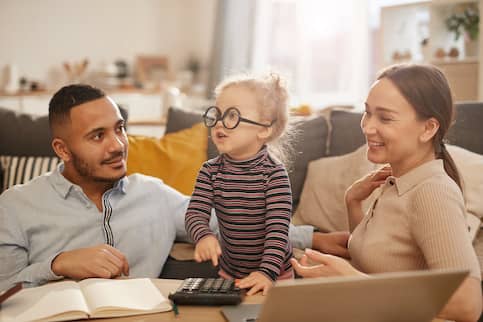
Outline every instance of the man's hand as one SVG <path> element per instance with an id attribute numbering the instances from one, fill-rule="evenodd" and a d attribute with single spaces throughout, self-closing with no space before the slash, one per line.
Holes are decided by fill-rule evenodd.
<path id="1" fill-rule="evenodd" d="M 248 296 L 255 294 L 261 290 L 263 295 L 266 295 L 268 291 L 273 285 L 273 283 L 267 276 L 260 272 L 255 272 L 251 273 L 246 277 L 236 282 L 236 286 L 240 288 L 251 288 L 247 293 Z"/>
<path id="2" fill-rule="evenodd" d="M 344 231 L 338 232 L 324 233 L 318 232 L 314 232 L 312 242 L 312 248 L 328 254 L 334 255 L 342 257 L 349 259 L 350 257 L 347 247 L 349 237 L 351 233 Z"/>
<path id="3" fill-rule="evenodd" d="M 366 275 L 357 270 L 348 262 L 344 259 L 336 256 L 321 253 L 310 249 L 306 249 L 305 253 L 300 260 L 300 262 L 293 258 L 290 261 L 296 272 L 303 277 L 320 277 L 341 276 Z M 316 263 L 313 265 L 309 265 L 309 259 L 312 263 Z"/>
<path id="4" fill-rule="evenodd" d="M 102 244 L 97 246 L 73 250 L 60 253 L 52 262 L 51 266 L 53 272 L 57 275 L 75 279 L 81 279 L 94 277 L 105 278 L 111 278 L 119 276 L 122 274 L 129 275 L 129 266 L 126 257 L 118 250 L 113 247 L 106 244 Z"/>
<path id="5" fill-rule="evenodd" d="M 194 257 L 197 262 L 201 262 L 211 260 L 214 266 L 218 266 L 218 258 L 221 254 L 221 248 L 217 239 L 217 238 L 212 235 L 207 235 L 209 236 L 204 237 L 196 244 L 195 248 Z"/>

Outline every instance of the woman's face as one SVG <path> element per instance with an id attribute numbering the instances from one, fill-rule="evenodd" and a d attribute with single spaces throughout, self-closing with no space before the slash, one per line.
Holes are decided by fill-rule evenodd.
<path id="1" fill-rule="evenodd" d="M 369 160 L 374 163 L 388 163 L 392 166 L 393 175 L 400 176 L 415 167 L 425 162 L 428 156 L 428 149 L 432 144 L 425 139 L 422 139 L 426 130 L 426 121 L 418 119 L 415 110 L 402 95 L 394 84 L 388 78 L 384 78 L 375 82 L 371 88 L 365 104 L 365 112 L 361 121 L 361 127 L 366 138 L 368 147 L 368 151 L 367 155 Z"/>

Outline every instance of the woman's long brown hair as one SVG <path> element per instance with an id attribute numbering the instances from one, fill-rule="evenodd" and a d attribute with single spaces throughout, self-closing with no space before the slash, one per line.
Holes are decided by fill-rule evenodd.
<path id="1" fill-rule="evenodd" d="M 378 80 L 385 78 L 391 80 L 405 98 L 412 106 L 421 120 L 426 120 L 433 117 L 439 122 L 440 126 L 432 141 L 436 157 L 443 160 L 446 173 L 454 180 L 462 191 L 462 185 L 461 178 L 453 159 L 448 152 L 443 141 L 447 133 L 455 118 L 455 110 L 451 91 L 446 78 L 442 72 L 436 67 L 431 65 L 413 64 L 400 64 L 391 66 L 382 71 L 377 78 Z"/>

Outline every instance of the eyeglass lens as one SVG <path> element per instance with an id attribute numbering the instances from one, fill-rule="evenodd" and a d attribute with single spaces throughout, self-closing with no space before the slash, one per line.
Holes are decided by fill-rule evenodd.
<path id="1" fill-rule="evenodd" d="M 219 120 L 221 120 L 225 128 L 230 129 L 234 129 L 239 124 L 240 120 L 240 114 L 237 109 L 232 107 L 228 109 L 221 115 L 221 111 L 217 107 L 213 106 L 207 109 L 204 115 L 204 122 L 207 127 L 214 127 Z"/>

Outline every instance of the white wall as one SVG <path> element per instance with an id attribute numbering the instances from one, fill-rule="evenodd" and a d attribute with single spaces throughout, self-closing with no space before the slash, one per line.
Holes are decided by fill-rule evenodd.
<path id="1" fill-rule="evenodd" d="M 111 63 L 117 59 L 123 59 L 130 63 L 134 62 L 135 55 L 142 54 L 167 55 L 174 70 L 185 66 L 188 55 L 196 55 L 206 67 L 210 57 L 217 0 L 72 0 L 0 0 L 0 71 L 8 64 L 16 64 L 20 76 L 46 83 L 51 88 L 66 80 L 61 66 L 64 61 L 73 62 L 88 58 L 90 62 L 89 71 L 99 70 L 107 63 Z"/>

